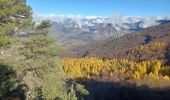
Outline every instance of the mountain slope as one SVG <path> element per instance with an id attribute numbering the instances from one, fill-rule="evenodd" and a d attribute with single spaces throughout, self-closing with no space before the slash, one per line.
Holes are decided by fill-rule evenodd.
<path id="1" fill-rule="evenodd" d="M 94 42 L 90 44 L 79 46 L 74 47 L 68 50 L 62 54 L 62 56 L 79 57 L 85 57 L 90 56 L 104 58 L 108 59 L 115 58 L 126 58 L 134 60 L 136 60 L 155 59 L 164 59 L 168 60 L 167 54 L 169 53 L 168 49 L 170 46 L 170 23 L 166 23 L 166 24 L 159 25 L 147 28 L 138 32 L 130 33 L 123 36 L 115 39 L 115 37 L 110 37 L 105 40 L 96 42 L 94 44 Z"/>

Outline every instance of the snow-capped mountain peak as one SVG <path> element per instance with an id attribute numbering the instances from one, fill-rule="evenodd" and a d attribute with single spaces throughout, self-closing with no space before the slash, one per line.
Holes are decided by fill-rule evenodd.
<path id="1" fill-rule="evenodd" d="M 59 41 L 63 44 L 66 42 L 66 44 L 69 43 L 85 43 L 91 41 L 105 39 L 111 36 L 115 36 L 115 37 L 119 36 L 123 36 L 125 34 L 146 28 L 152 26 L 168 22 L 170 19 L 170 17 L 148 16 L 150 17 L 135 17 L 119 15 L 108 16 L 104 17 L 100 16 L 83 16 L 77 15 L 79 16 L 71 15 L 67 16 L 61 15 L 54 15 L 52 14 L 48 16 L 34 16 L 34 20 L 36 23 L 40 23 L 42 20 L 46 19 L 50 19 L 52 22 L 52 27 L 50 33 L 55 34 L 55 35 L 60 37 Z"/>
<path id="2" fill-rule="evenodd" d="M 37 21 L 41 21 L 45 19 L 49 19 L 53 22 L 59 23 L 76 24 L 81 27 L 85 25 L 86 26 L 91 26 L 95 24 L 112 24 L 112 26 L 117 27 L 120 29 L 121 28 L 130 29 L 132 25 L 133 27 L 135 25 L 133 24 L 138 24 L 138 27 L 141 28 L 146 28 L 152 26 L 157 25 L 160 23 L 157 21 L 162 20 L 170 20 L 170 17 L 151 16 L 147 17 L 132 17 L 120 15 L 115 15 L 106 17 L 96 16 L 84 16 L 76 15 L 78 16 L 72 15 L 67 16 L 61 15 L 52 15 L 52 14 L 48 16 L 34 16 L 34 21 L 39 22 Z M 129 25 L 130 23 L 131 25 Z"/>

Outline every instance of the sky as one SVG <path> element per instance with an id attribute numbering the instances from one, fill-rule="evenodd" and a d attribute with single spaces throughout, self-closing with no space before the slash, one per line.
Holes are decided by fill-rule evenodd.
<path id="1" fill-rule="evenodd" d="M 33 12 L 39 15 L 72 15 L 91 16 L 110 16 L 116 14 L 120 14 L 128 16 L 170 16 L 170 0 L 27 0 L 27 3 L 33 8 Z"/>

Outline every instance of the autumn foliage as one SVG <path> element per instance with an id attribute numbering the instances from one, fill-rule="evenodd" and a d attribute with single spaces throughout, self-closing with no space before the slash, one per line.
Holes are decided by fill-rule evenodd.
<path id="1" fill-rule="evenodd" d="M 168 66 L 163 66 L 162 62 L 159 60 L 142 61 L 140 62 L 131 61 L 127 59 L 121 59 L 103 60 L 98 58 L 92 57 L 88 58 L 79 58 L 81 59 L 75 58 L 64 58 L 62 61 L 62 65 L 65 72 L 66 73 L 73 79 L 89 79 L 112 80 L 124 80 L 137 79 L 141 79 L 151 76 L 155 78 L 164 78 L 169 79 L 169 73 L 170 71 Z M 162 73 L 165 72 L 167 73 Z"/>
<path id="2" fill-rule="evenodd" d="M 129 57 L 128 58 L 132 60 L 138 61 L 142 60 L 146 60 L 156 58 L 164 58 L 164 53 L 167 47 L 167 43 L 159 41 L 155 41 L 155 42 L 148 44 L 139 46 L 135 48 L 131 49 L 130 49 L 129 53 Z"/>

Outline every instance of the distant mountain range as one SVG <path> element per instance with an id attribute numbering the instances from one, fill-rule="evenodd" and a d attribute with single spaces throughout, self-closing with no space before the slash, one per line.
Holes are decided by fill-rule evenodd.
<path id="1" fill-rule="evenodd" d="M 125 34 L 143 29 L 148 27 L 157 25 L 169 22 L 170 21 L 170 17 L 161 17 L 157 16 L 147 17 L 131 17 L 120 15 L 115 15 L 107 17 L 95 16 L 85 16 L 87 17 L 79 16 L 57 16 L 51 15 L 53 16 L 34 16 L 34 20 L 37 24 L 38 23 L 45 19 L 50 19 L 52 22 L 52 27 L 50 31 L 50 33 L 58 37 L 58 40 L 61 45 L 68 46 L 90 43 L 98 40 L 103 40 L 107 38 L 112 36 L 116 38 L 117 37 L 123 36 Z"/>

